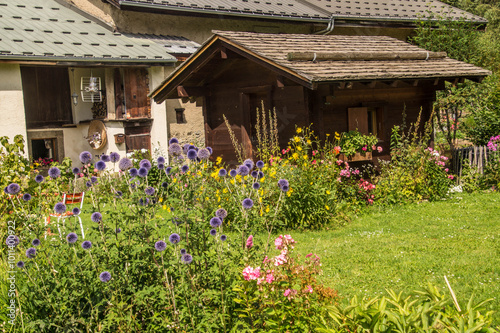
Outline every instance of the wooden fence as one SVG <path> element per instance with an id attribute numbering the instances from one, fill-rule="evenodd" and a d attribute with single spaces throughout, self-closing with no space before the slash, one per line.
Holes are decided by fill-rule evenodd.
<path id="1" fill-rule="evenodd" d="M 459 178 L 461 177 L 464 164 L 468 161 L 469 166 L 482 174 L 484 173 L 484 168 L 488 162 L 493 158 L 500 157 L 500 151 L 492 151 L 486 146 L 474 146 L 472 147 L 462 148 L 453 150 L 452 155 L 452 167 L 454 172 Z"/>

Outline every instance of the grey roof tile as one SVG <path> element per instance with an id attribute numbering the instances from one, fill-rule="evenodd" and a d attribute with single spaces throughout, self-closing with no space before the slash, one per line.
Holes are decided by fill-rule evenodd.
<path id="1" fill-rule="evenodd" d="M 52 0 L 0 0 L 0 59 L 21 59 L 25 60 L 36 59 L 64 60 L 69 61 L 98 61 L 155 62 L 175 62 L 176 58 L 169 54 L 168 49 L 149 39 L 131 38 L 121 34 L 115 33 L 99 24 Z"/>

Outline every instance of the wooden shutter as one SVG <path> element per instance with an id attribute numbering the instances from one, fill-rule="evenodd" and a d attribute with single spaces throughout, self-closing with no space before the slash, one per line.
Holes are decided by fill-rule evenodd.
<path id="1" fill-rule="evenodd" d="M 125 104 L 127 111 L 127 115 L 131 118 L 151 118 L 151 113 L 150 100 L 147 95 L 149 94 L 149 82 L 147 69 L 143 68 L 127 68 L 123 70 L 124 76 L 125 100 Z"/>
<path id="2" fill-rule="evenodd" d="M 129 152 L 136 150 L 144 149 L 151 150 L 151 136 L 150 134 L 151 126 L 147 125 L 146 126 L 128 127 L 125 128 L 125 135 L 126 151 Z"/>
<path id="3" fill-rule="evenodd" d="M 67 68 L 41 67 L 21 67 L 22 84 L 27 128 L 30 129 L 48 127 L 58 127 L 64 124 L 69 124 L 73 123 L 72 116 L 71 95 Z"/>
<path id="4" fill-rule="evenodd" d="M 368 107 L 359 107 L 357 108 L 348 108 L 348 127 L 349 131 L 353 130 L 357 130 L 363 134 L 368 134 Z"/>

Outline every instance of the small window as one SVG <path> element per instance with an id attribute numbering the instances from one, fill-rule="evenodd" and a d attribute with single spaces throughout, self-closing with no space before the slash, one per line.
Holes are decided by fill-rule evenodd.
<path id="1" fill-rule="evenodd" d="M 363 134 L 370 134 L 374 135 L 379 138 L 381 138 L 382 120 L 382 114 L 383 110 L 382 108 L 368 107 L 358 107 L 354 108 L 348 108 L 348 127 L 349 131 L 356 130 Z"/>
<path id="2" fill-rule="evenodd" d="M 181 124 L 186 123 L 184 111 L 186 110 L 183 108 L 176 108 L 175 110 L 176 114 L 176 118 L 177 124 Z"/>

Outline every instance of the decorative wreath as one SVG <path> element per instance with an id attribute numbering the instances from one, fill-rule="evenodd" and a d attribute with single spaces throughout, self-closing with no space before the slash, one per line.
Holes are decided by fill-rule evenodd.
<path id="1" fill-rule="evenodd" d="M 86 138 L 89 144 L 93 149 L 98 150 L 103 148 L 107 142 L 106 128 L 103 122 L 99 120 L 94 120 L 90 122 L 88 131 L 88 135 Z"/>

